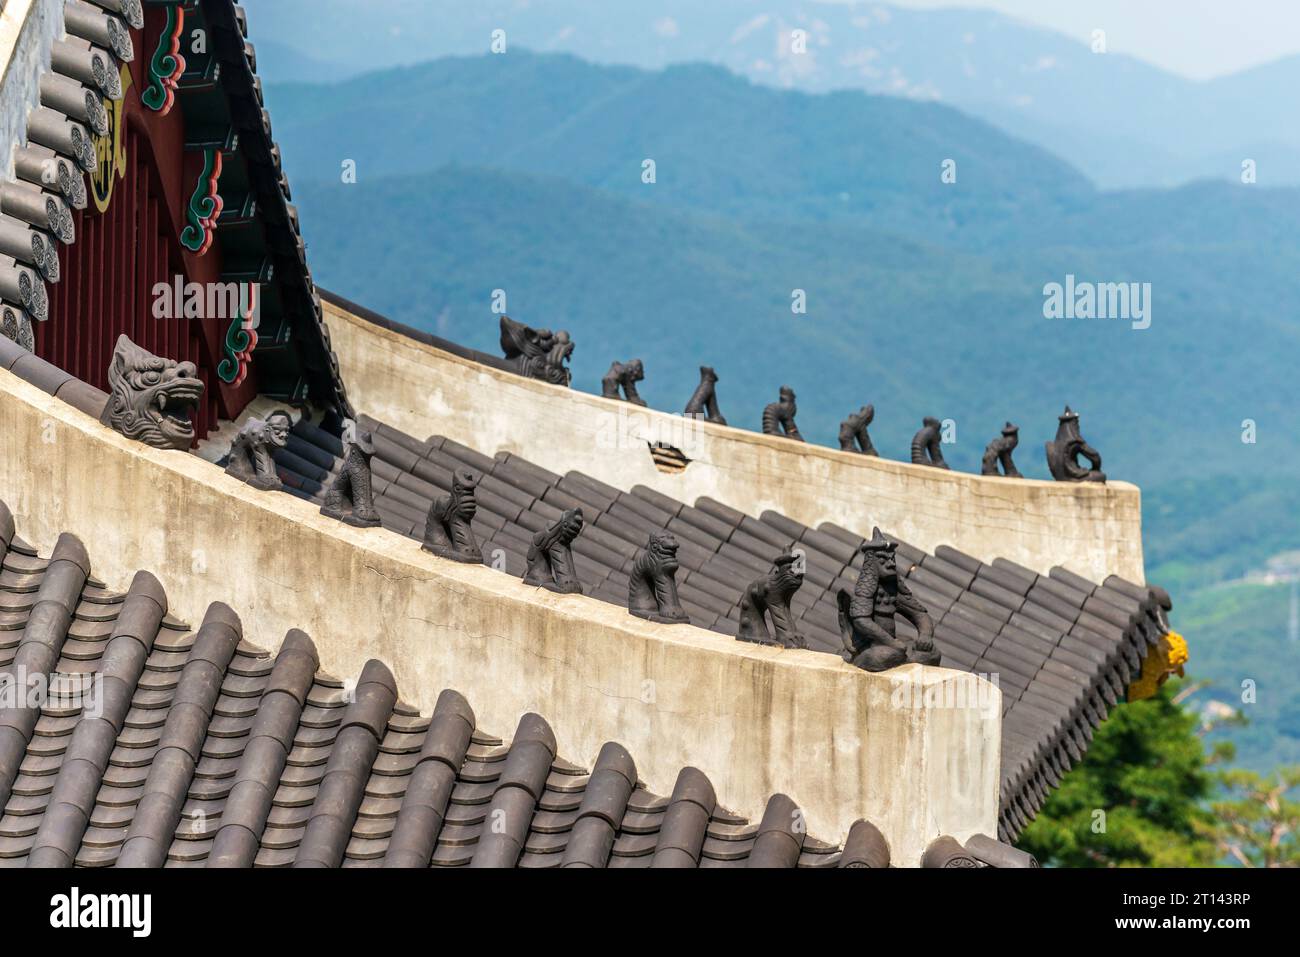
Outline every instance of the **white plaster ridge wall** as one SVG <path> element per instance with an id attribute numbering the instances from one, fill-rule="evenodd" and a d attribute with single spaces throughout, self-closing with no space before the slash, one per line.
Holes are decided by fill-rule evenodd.
<path id="1" fill-rule="evenodd" d="M 472 362 L 377 326 L 326 301 L 325 316 L 349 394 L 356 408 L 420 439 L 439 433 L 489 455 L 506 449 L 554 472 L 580 471 L 623 490 L 641 484 L 689 504 L 704 495 L 756 516 L 768 508 L 812 527 L 829 520 L 868 537 L 874 524 L 927 552 L 944 543 L 987 562 L 1000 556 L 1042 573 L 1059 564 L 1097 583 L 1112 573 L 1143 584 L 1140 491 L 1131 483 L 1082 484 L 986 477 L 873 458 L 685 418 L 527 379 Z M 634 423 L 646 439 L 661 438 L 682 449 L 693 462 L 680 474 L 661 473 L 653 464 L 645 441 L 626 439 Z"/>
<path id="2" fill-rule="evenodd" d="M 0 178 L 7 179 L 13 177 L 13 149 L 25 142 L 28 111 L 39 103 L 39 76 L 49 68 L 53 42 L 63 36 L 63 0 L 7 0 L 0 11 Z"/>
<path id="3" fill-rule="evenodd" d="M 562 755 L 591 766 L 603 742 L 614 739 L 631 750 L 643 781 L 667 795 L 681 767 L 694 764 L 710 776 L 722 805 L 758 821 L 770 793 L 785 792 L 805 811 L 810 835 L 841 841 L 856 818 L 866 817 L 883 830 L 898 865 L 917 865 L 925 846 L 938 835 L 995 834 L 998 803 L 1001 699 L 996 687 L 970 674 L 912 665 L 887 675 L 868 675 L 830 655 L 755 646 L 692 627 L 652 624 L 593 598 L 553 595 L 488 568 L 445 561 L 422 551 L 416 541 L 379 529 L 356 529 L 322 517 L 313 505 L 286 494 L 255 491 L 194 455 L 154 450 L 127 440 L 82 413 L 0 369 L 0 497 L 14 513 L 19 535 L 47 552 L 62 531 L 74 532 L 86 543 L 95 576 L 124 591 L 135 569 L 152 570 L 165 586 L 173 614 L 197 624 L 210 601 L 226 601 L 241 616 L 248 641 L 275 650 L 290 627 L 302 627 L 316 641 L 325 670 L 353 677 L 372 656 L 391 666 L 404 698 L 429 714 L 441 689 L 453 686 L 468 697 L 482 725 L 508 737 L 524 711 L 538 711 L 552 724 Z M 894 697 L 900 688 L 937 697 L 935 706 L 905 706 Z M 961 706 L 979 694 L 982 707 Z"/>

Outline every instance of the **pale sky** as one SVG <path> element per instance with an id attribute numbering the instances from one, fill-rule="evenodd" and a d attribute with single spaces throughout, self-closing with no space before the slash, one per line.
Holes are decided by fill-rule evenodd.
<path id="1" fill-rule="evenodd" d="M 1206 79 L 1266 63 L 1286 55 L 1300 53 L 1300 0 L 887 0 L 898 6 L 917 8 L 966 7 L 990 9 L 1059 31 L 1087 43 L 1094 28 L 1105 28 L 1109 50 L 1137 57 L 1189 78 Z"/>

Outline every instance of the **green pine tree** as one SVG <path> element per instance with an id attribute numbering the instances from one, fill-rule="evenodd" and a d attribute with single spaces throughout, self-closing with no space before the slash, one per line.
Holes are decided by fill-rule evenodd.
<path id="1" fill-rule="evenodd" d="M 1094 867 L 1172 867 L 1211 866 L 1223 860 L 1216 840 L 1216 822 L 1206 803 L 1215 793 L 1219 777 L 1212 764 L 1230 753 L 1230 746 L 1221 746 L 1209 755 L 1197 733 L 1198 717 L 1184 709 L 1177 700 L 1179 680 L 1169 680 L 1152 699 L 1121 704 L 1097 730 L 1085 759 L 1068 774 L 1017 843 L 1047 866 Z"/>
<path id="2" fill-rule="evenodd" d="M 1239 865 L 1250 867 L 1300 867 L 1300 803 L 1294 796 L 1300 788 L 1300 766 L 1278 768 L 1269 777 L 1244 769 L 1229 770 L 1222 775 L 1226 795 L 1224 800 L 1216 801 L 1211 808 L 1219 825 L 1218 840 L 1220 849 Z"/>

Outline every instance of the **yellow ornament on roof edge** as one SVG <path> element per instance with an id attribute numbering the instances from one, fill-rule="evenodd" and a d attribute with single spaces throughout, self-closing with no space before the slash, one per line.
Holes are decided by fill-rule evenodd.
<path id="1" fill-rule="evenodd" d="M 1141 675 L 1130 683 L 1127 692 L 1127 700 L 1131 702 L 1146 699 L 1154 696 L 1160 686 L 1172 675 L 1176 674 L 1181 677 L 1184 675 L 1184 666 L 1189 659 L 1189 650 L 1185 638 L 1175 631 L 1168 631 L 1144 659 Z"/>

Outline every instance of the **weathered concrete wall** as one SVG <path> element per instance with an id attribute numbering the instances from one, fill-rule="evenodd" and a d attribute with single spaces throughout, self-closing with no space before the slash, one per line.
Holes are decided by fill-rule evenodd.
<path id="1" fill-rule="evenodd" d="M 326 670 L 354 677 L 368 657 L 390 664 L 406 699 L 429 713 L 441 688 L 454 686 L 468 696 L 485 726 L 509 735 L 523 712 L 533 709 L 551 720 L 564 756 L 591 764 L 605 740 L 618 740 L 633 752 L 642 778 L 657 792 L 668 794 L 682 765 L 694 764 L 711 776 L 722 804 L 757 821 L 767 795 L 783 790 L 806 811 L 809 833 L 836 840 L 862 815 L 882 827 L 898 863 L 916 865 L 927 842 L 944 832 L 963 839 L 976 832 L 996 833 L 1001 696 L 988 682 L 953 671 L 910 666 L 889 676 L 865 674 L 829 655 L 742 644 L 693 627 L 655 625 L 591 598 L 554 595 L 482 566 L 466 566 L 432 557 L 415 542 L 381 529 L 355 529 L 322 517 L 310 504 L 285 494 L 254 491 L 196 456 L 153 450 L 125 439 L 69 406 L 0 370 L 0 496 L 14 512 L 20 536 L 46 550 L 64 530 L 84 539 L 97 576 L 124 590 L 136 568 L 152 570 L 165 585 L 174 614 L 196 623 L 211 600 L 226 600 L 243 618 L 247 640 L 274 650 L 289 627 L 303 627 L 316 641 Z M 902 691 L 934 695 L 968 694 L 976 689 L 984 706 L 913 707 L 895 696 Z"/>
<path id="2" fill-rule="evenodd" d="M 7 0 L 0 12 L 0 178 L 10 178 L 13 174 L 13 148 L 25 141 L 27 112 L 37 104 L 39 97 L 38 84 L 40 74 L 49 68 L 51 46 L 55 40 L 63 35 L 63 0 Z"/>
<path id="3" fill-rule="evenodd" d="M 378 327 L 327 302 L 325 314 L 351 399 L 358 409 L 422 439 L 440 433 L 488 455 L 506 449 L 555 472 L 580 471 L 622 489 L 641 484 L 688 503 L 706 495 L 754 515 L 769 508 L 809 525 L 832 521 L 868 536 L 874 524 L 925 551 L 945 543 L 987 562 L 1002 556 L 1041 573 L 1058 564 L 1097 582 L 1114 573 L 1144 583 L 1139 490 L 1129 483 L 1112 482 L 1104 486 L 984 477 L 868 457 L 704 423 L 526 379 L 473 363 Z M 693 460 L 682 474 L 666 474 L 654 467 L 646 442 L 660 438 L 681 449 Z"/>

